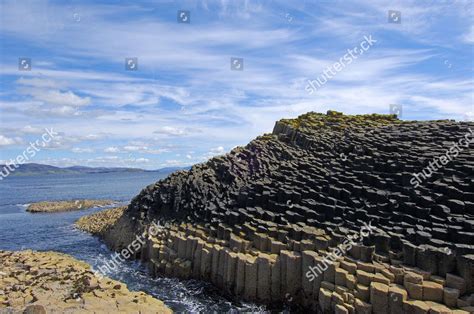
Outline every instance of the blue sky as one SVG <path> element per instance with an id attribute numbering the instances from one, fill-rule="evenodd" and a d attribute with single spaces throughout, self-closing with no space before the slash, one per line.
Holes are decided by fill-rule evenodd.
<path id="1" fill-rule="evenodd" d="M 293 117 L 309 111 L 325 112 L 331 108 L 348 114 L 389 113 L 390 104 L 402 105 L 402 119 L 473 119 L 473 86 L 474 1 L 444 0 L 392 1 L 367 0 L 261 1 L 11 1 L 0 0 L 0 163 L 15 158 L 44 133 L 44 128 L 53 128 L 59 134 L 30 161 L 55 165 L 127 166 L 151 169 L 170 166 L 183 166 L 197 163 L 246 143 L 260 134 L 271 132 L 276 120 Z M 307 90 L 308 80 L 314 80 L 346 54 L 348 49 L 359 46 L 367 35 L 377 42 L 311 94 Z M 232 57 L 244 58 L 244 71 L 232 71 L 229 64 Z M 19 57 L 32 58 L 32 71 L 18 71 Z M 177 23 L 177 10 L 189 10 L 191 17 L 189 24 Z M 127 71 L 124 64 L 127 57 L 138 57 L 138 71 Z M 401 24 L 388 23 L 388 10 L 401 11 Z"/>

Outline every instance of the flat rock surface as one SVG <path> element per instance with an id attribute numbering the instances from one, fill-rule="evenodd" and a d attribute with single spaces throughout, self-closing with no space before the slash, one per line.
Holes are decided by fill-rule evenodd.
<path id="1" fill-rule="evenodd" d="M 27 209 L 28 212 L 36 213 L 41 212 L 47 213 L 81 210 L 96 207 L 111 205 L 117 202 L 111 200 L 70 200 L 66 201 L 46 201 L 34 203 L 30 204 Z"/>
<path id="2" fill-rule="evenodd" d="M 170 309 L 165 306 L 163 302 L 152 297 L 142 292 L 133 292 L 128 290 L 125 284 L 105 277 L 99 278 L 91 271 L 90 266 L 67 255 L 53 252 L 36 252 L 28 250 L 19 252 L 0 251 L 0 309 L 0 313 L 110 313 L 114 312 L 133 313 L 172 313 Z"/>

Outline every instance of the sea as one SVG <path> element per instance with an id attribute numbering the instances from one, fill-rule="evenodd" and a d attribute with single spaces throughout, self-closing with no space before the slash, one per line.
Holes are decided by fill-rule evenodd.
<path id="1" fill-rule="evenodd" d="M 167 175 L 159 172 L 128 172 L 126 173 L 97 173 L 74 175 L 52 174 L 36 176 L 10 176 L 0 181 L 0 250 L 20 250 L 53 251 L 65 253 L 86 262 L 96 269 L 110 259 L 112 252 L 100 239 L 75 228 L 74 224 L 80 217 L 105 209 L 97 208 L 70 212 L 54 213 L 30 213 L 26 211 L 27 206 L 33 202 L 46 201 L 86 199 L 111 199 L 127 205 L 144 187 L 161 179 Z M 243 312 L 263 312 L 266 308 L 253 304 L 240 302 L 224 295 L 210 284 L 200 281 L 161 277 L 153 278 L 147 273 L 146 267 L 139 262 L 131 260 L 120 262 L 120 266 L 106 276 L 125 283 L 131 291 L 143 291 L 161 300 L 174 311 L 191 313 L 206 312 L 232 313 Z"/>

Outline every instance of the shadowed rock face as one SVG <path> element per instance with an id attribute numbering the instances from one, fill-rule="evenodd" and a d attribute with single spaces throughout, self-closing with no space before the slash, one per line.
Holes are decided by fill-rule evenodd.
<path id="1" fill-rule="evenodd" d="M 146 188 L 135 198 L 119 222 L 139 234 L 154 220 L 170 222 L 157 235 L 151 236 L 141 255 L 142 259 L 148 261 L 152 272 L 175 276 L 208 280 L 232 294 L 266 303 L 287 302 L 328 312 L 351 310 L 400 313 L 421 310 L 427 307 L 436 310 L 446 307 L 470 309 L 474 299 L 469 297 L 474 290 L 474 133 L 474 124 L 451 121 L 401 121 L 392 115 L 347 116 L 331 111 L 326 114 L 309 113 L 292 120 L 282 120 L 276 123 L 273 133 L 259 137 L 247 145 L 193 167 L 188 171 L 180 171 Z M 330 263 L 324 263 L 334 250 L 341 251 Z M 458 142 L 464 138 L 473 142 Z"/>

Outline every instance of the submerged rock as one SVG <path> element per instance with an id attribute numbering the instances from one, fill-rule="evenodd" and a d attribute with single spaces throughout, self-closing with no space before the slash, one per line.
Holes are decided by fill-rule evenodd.
<path id="1" fill-rule="evenodd" d="M 273 305 L 287 303 L 311 310 L 332 313 L 422 313 L 466 313 L 474 309 L 474 158 L 472 143 L 462 146 L 461 138 L 474 140 L 474 124 L 451 121 L 400 121 L 393 115 L 372 115 L 350 116 L 331 111 L 326 114 L 308 113 L 295 119 L 278 121 L 272 133 L 257 138 L 244 147 L 235 148 L 228 154 L 194 166 L 188 171 L 179 171 L 141 191 L 121 217 L 104 234 L 107 243 L 117 250 L 126 247 L 139 235 L 146 234 L 146 243 L 136 255 L 148 263 L 151 273 L 184 278 L 197 278 L 211 282 L 224 291 L 244 299 Z M 158 220 L 163 226 L 153 232 L 147 228 Z M 443 164 L 433 171 L 433 163 L 439 159 Z"/>

